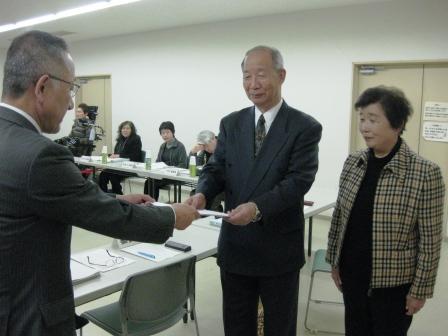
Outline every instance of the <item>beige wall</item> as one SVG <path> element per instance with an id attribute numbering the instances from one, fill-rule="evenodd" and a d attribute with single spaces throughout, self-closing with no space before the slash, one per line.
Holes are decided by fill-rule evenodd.
<path id="1" fill-rule="evenodd" d="M 134 120 L 145 147 L 156 153 L 161 141 L 158 132 L 160 121 L 171 120 L 175 123 L 178 137 L 188 149 L 194 142 L 196 133 L 203 129 L 218 130 L 219 120 L 228 113 L 250 105 L 242 89 L 239 65 L 245 51 L 256 44 L 266 44 L 278 47 L 284 55 L 287 75 L 282 94 L 289 104 L 314 116 L 324 125 L 324 132 L 320 150 L 320 168 L 316 184 L 336 188 L 343 162 L 348 152 L 352 86 L 352 62 L 429 59 L 448 59 L 448 49 L 446 41 L 448 34 L 448 21 L 445 16 L 448 11 L 448 0 L 399 0 L 391 2 L 327 9 L 201 25 L 80 42 L 70 45 L 79 75 L 110 74 L 112 81 L 112 130 L 124 119 Z M 69 113 L 64 122 L 64 130 L 69 129 L 73 118 Z"/>
<path id="2" fill-rule="evenodd" d="M 283 92 L 287 103 L 316 117 L 325 126 L 320 155 L 320 167 L 317 183 L 322 186 L 336 188 L 343 162 L 348 152 L 350 109 L 352 82 L 352 62 L 375 60 L 404 60 L 448 58 L 446 39 L 448 35 L 448 22 L 443 14 L 448 12 L 448 2 L 443 0 L 429 1 L 406 0 L 382 3 L 327 9 L 201 25 L 147 33 L 136 34 L 73 44 L 72 49 L 79 75 L 110 74 L 112 78 L 112 96 L 113 130 L 122 120 L 129 119 L 135 121 L 145 147 L 157 151 L 160 141 L 158 126 L 162 120 L 172 120 L 176 126 L 178 138 L 188 147 L 194 143 L 195 134 L 202 129 L 217 130 L 221 118 L 228 113 L 249 105 L 241 86 L 241 75 L 239 65 L 245 51 L 256 44 L 266 44 L 278 47 L 283 53 L 288 73 Z"/>

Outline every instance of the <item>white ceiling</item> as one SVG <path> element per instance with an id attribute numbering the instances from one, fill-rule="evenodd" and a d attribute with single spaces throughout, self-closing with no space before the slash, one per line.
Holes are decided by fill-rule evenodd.
<path id="1" fill-rule="evenodd" d="M 71 32 L 63 37 L 69 41 L 76 41 L 139 32 L 163 29 L 188 25 L 213 22 L 291 12 L 312 9 L 378 2 L 393 1 L 391 0 L 142 0 L 142 1 L 52 22 L 37 25 L 28 29 L 38 29 L 61 35 Z M 0 25 L 14 23 L 18 21 L 73 8 L 100 1 L 101 0 L 41 0 L 37 1 L 23 0 L 0 0 Z M 12 38 L 22 33 L 25 29 L 19 29 L 10 32 L 0 33 L 0 47 L 7 47 Z"/>

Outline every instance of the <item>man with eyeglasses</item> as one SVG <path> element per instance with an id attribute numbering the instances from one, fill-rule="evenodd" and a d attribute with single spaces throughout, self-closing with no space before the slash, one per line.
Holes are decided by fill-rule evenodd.
<path id="1" fill-rule="evenodd" d="M 175 204 L 170 207 L 156 207 L 148 205 L 152 200 L 148 195 L 131 195 L 112 197 L 103 193 L 98 187 L 82 177 L 68 149 L 45 137 L 40 133 L 57 133 L 68 109 L 73 109 L 73 99 L 79 86 L 75 82 L 74 65 L 64 40 L 44 32 L 30 31 L 14 39 L 8 51 L 4 68 L 3 91 L 0 106 L 0 316 L 0 335 L 46 336 L 50 335 L 61 336 L 74 334 L 74 303 L 70 269 L 70 246 L 72 225 L 117 238 L 146 242 L 163 243 L 171 236 L 174 228 L 185 229 L 200 215 L 193 207 L 183 204 Z"/>

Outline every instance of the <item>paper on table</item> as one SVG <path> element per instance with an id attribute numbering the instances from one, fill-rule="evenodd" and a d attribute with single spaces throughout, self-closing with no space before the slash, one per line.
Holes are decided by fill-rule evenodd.
<path id="1" fill-rule="evenodd" d="M 154 205 L 152 206 L 157 206 L 161 207 L 166 206 L 170 206 L 170 204 L 159 202 L 154 202 L 150 204 Z"/>
<path id="2" fill-rule="evenodd" d="M 153 170 L 160 169 L 167 167 L 167 165 L 163 162 L 153 162 L 151 165 L 151 169 Z"/>
<path id="3" fill-rule="evenodd" d="M 175 251 L 171 249 L 167 249 L 164 245 L 147 243 L 142 243 L 124 248 L 121 250 L 130 253 L 137 256 L 157 262 L 173 257 L 183 252 L 180 251 Z"/>
<path id="4" fill-rule="evenodd" d="M 101 248 L 103 249 L 98 249 L 81 252 L 72 255 L 71 257 L 72 259 L 81 263 L 86 266 L 90 267 L 96 270 L 101 272 L 105 272 L 128 265 L 135 262 L 134 260 L 127 258 L 120 254 L 115 251 L 108 249 Z"/>
<path id="5" fill-rule="evenodd" d="M 94 162 L 96 161 L 100 162 L 102 161 L 102 157 L 100 156 L 81 156 L 81 160 L 90 162 Z M 119 158 L 121 157 L 115 158 L 109 158 L 108 156 L 107 161 L 108 163 L 113 162 L 120 162 L 129 161 L 129 159 L 125 158 Z"/>
<path id="6" fill-rule="evenodd" d="M 72 283 L 75 285 L 82 282 L 86 281 L 99 276 L 100 272 L 91 267 L 85 265 L 71 258 L 70 262 L 70 266 L 72 279 Z"/>
<path id="7" fill-rule="evenodd" d="M 202 209 L 204 210 L 198 210 L 198 211 L 200 215 L 205 217 L 207 216 L 224 217 L 222 218 L 229 217 L 229 215 L 227 213 L 214 211 L 208 210 Z"/>

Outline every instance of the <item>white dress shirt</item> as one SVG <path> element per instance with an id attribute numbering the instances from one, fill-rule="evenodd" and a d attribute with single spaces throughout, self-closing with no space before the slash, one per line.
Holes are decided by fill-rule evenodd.
<path id="1" fill-rule="evenodd" d="M 1 102 L 0 105 L 13 111 L 14 111 L 22 116 L 28 120 L 36 129 L 41 135 L 42 133 L 41 129 L 40 127 L 36 121 L 28 114 L 20 109 L 16 107 L 3 102 Z"/>
<path id="2" fill-rule="evenodd" d="M 278 113 L 280 109 L 283 102 L 282 98 L 279 103 L 267 111 L 263 113 L 264 119 L 265 119 L 265 123 L 266 135 L 268 134 L 269 129 Z M 258 120 L 262 113 L 258 108 L 259 107 L 255 106 L 255 127 L 256 127 Z"/>

